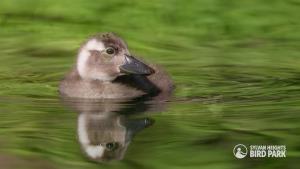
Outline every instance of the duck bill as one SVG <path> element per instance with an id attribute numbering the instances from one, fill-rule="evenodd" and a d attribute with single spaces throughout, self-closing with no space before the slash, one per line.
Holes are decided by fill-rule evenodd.
<path id="1" fill-rule="evenodd" d="M 138 60 L 132 56 L 128 55 L 125 55 L 125 63 L 119 67 L 122 73 L 130 74 L 147 75 L 153 74 L 155 71 L 150 67 L 142 62 Z"/>

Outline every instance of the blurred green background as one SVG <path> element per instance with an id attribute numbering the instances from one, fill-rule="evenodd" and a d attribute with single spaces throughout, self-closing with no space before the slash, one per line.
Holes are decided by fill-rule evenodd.
<path id="1" fill-rule="evenodd" d="M 24 169 L 47 168 L 51 169 L 74 168 L 142 168 L 146 169 L 179 168 L 193 169 L 204 168 L 212 169 L 241 168 L 298 168 L 300 157 L 300 105 L 300 11 L 300 0 L 185 0 L 153 0 L 149 1 L 129 0 L 68 0 L 0 0 L 0 169 Z M 76 139 L 76 128 L 77 114 L 65 108 L 60 102 L 57 90 L 58 82 L 73 65 L 78 48 L 85 39 L 98 32 L 115 32 L 126 40 L 132 53 L 153 62 L 163 65 L 170 74 L 177 86 L 174 97 L 166 111 L 150 115 L 156 121 L 155 125 L 138 134 L 129 147 L 124 160 L 112 162 L 108 164 L 100 164 L 87 160 L 82 154 Z M 239 143 L 248 144 L 283 144 L 287 146 L 287 159 L 235 159 L 232 153 L 233 146 Z"/>

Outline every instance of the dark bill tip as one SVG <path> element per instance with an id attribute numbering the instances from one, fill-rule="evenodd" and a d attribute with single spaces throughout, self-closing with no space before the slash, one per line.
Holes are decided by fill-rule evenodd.
<path id="1" fill-rule="evenodd" d="M 121 72 L 131 74 L 148 75 L 155 73 L 155 70 L 150 67 L 142 62 L 138 60 L 132 56 L 128 55 L 125 55 L 125 63 L 119 67 L 121 71 Z"/>

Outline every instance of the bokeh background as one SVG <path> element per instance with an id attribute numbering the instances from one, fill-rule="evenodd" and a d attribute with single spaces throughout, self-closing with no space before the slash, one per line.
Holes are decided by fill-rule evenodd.
<path id="1" fill-rule="evenodd" d="M 206 168 L 210 169 L 243 168 L 297 168 L 300 158 L 299 134 L 300 122 L 300 30 L 300 0 L 294 0 L 170 0 L 154 0 L 148 1 L 130 0 L 0 0 L 0 169 L 29 169 L 42 168 L 49 169 L 76 168 L 136 168 L 143 169 L 182 168 L 191 169 Z M 60 103 L 57 90 L 58 82 L 73 65 L 78 48 L 85 39 L 98 32 L 115 32 L 126 40 L 132 53 L 148 60 L 162 65 L 171 75 L 177 87 L 174 96 L 166 111 L 150 115 L 156 121 L 155 125 L 141 132 L 135 137 L 122 161 L 115 161 L 108 164 L 101 164 L 90 161 L 83 156 L 76 139 L 76 128 L 77 114 L 66 108 Z M 235 159 L 232 153 L 233 146 L 239 143 L 247 145 L 256 144 L 282 144 L 287 146 L 287 159 Z"/>

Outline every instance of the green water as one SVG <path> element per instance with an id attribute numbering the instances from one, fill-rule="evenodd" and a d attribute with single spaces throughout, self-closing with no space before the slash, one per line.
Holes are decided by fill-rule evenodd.
<path id="1" fill-rule="evenodd" d="M 250 0 L 242 1 L 202 0 L 186 1 L 182 0 L 146 1 L 131 0 L 125 1 L 118 0 L 86 1 L 82 0 L 66 1 L 0 0 L 0 169 L 34 169 L 43 168 L 47 169 L 80 168 L 92 169 L 101 168 L 174 169 L 179 168 L 194 169 L 203 168 L 207 169 L 246 168 L 297 168 L 300 160 L 300 57 L 300 3 L 296 0 Z M 148 118 L 155 121 L 153 125 L 137 133 L 133 138 L 122 160 L 114 160 L 108 163 L 98 163 L 91 160 L 82 152 L 77 136 L 77 122 L 80 114 L 61 103 L 57 90 L 58 82 L 72 66 L 79 46 L 87 37 L 97 32 L 115 32 L 126 40 L 132 53 L 164 66 L 174 80 L 176 87 L 173 98 L 166 104 L 167 108 L 159 112 L 148 113 L 146 109 L 132 115 L 128 112 L 119 116 L 130 119 L 141 119 Z M 287 158 L 254 158 L 236 159 L 232 152 L 234 146 L 239 143 L 249 146 L 258 144 L 275 145 L 287 145 Z M 126 106 L 135 107 L 136 102 Z"/>

